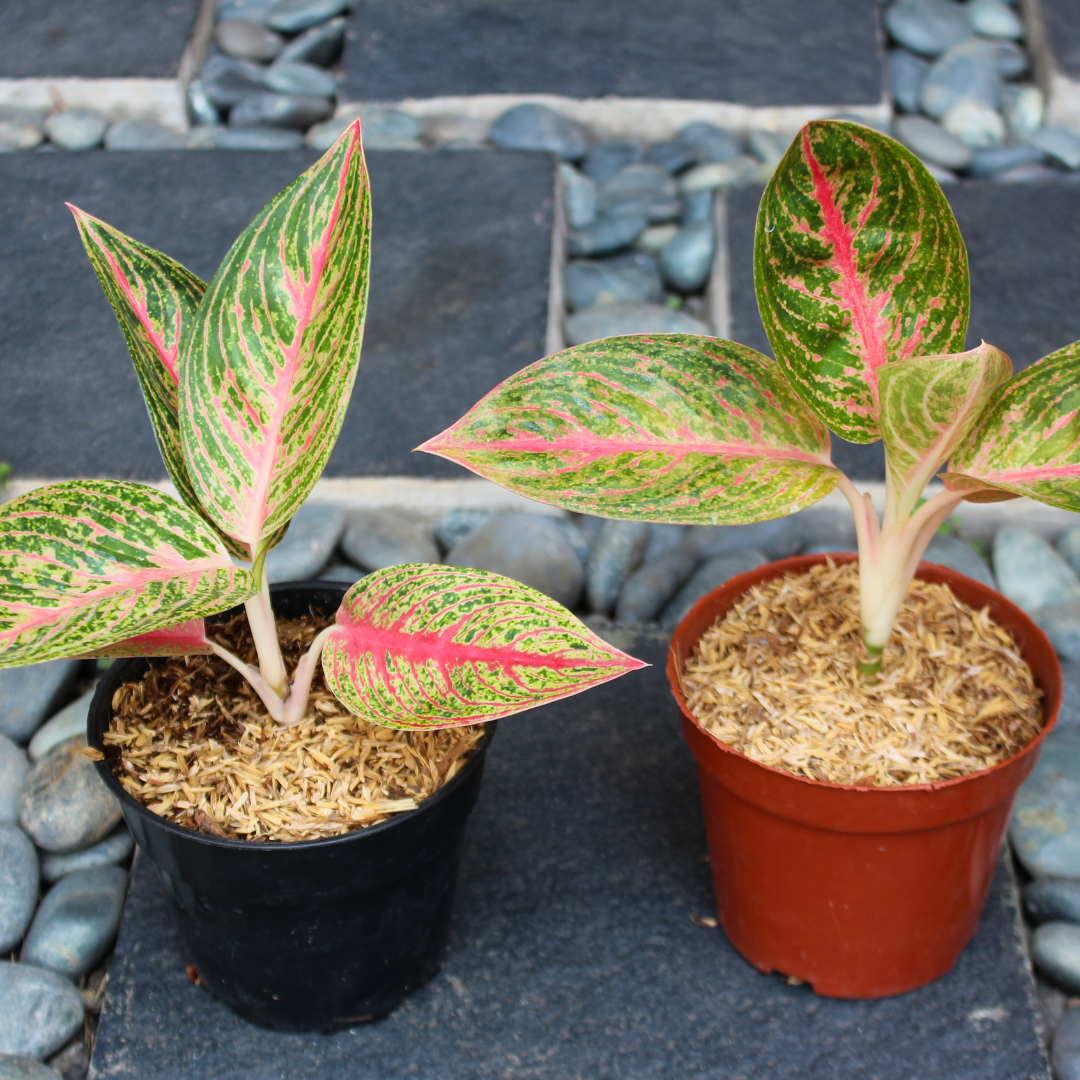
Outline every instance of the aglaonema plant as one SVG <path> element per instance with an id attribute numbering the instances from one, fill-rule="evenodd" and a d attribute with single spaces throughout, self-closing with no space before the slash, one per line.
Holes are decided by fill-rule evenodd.
<path id="1" fill-rule="evenodd" d="M 677 523 L 746 524 L 792 514 L 840 488 L 854 512 L 858 539 L 864 676 L 876 678 L 889 635 L 921 558 L 934 533 L 962 500 L 995 501 L 1023 496 L 1080 511 L 1080 341 L 1013 375 L 1009 358 L 988 343 L 963 352 L 968 323 L 969 279 L 965 245 L 941 189 L 916 157 L 900 144 L 871 129 L 845 122 L 817 121 L 802 128 L 767 184 L 757 217 L 754 268 L 758 304 L 776 360 L 731 341 L 683 335 L 618 336 L 571 348 L 526 367 L 493 390 L 461 420 L 422 447 L 534 499 L 603 517 Z M 884 442 L 887 496 L 882 516 L 831 459 L 829 430 L 854 443 Z M 923 490 L 948 460 L 943 490 L 924 500 Z"/>
<path id="2" fill-rule="evenodd" d="M 643 665 L 608 645 L 547 596 L 501 576 L 477 570 L 413 564 L 376 571 L 350 588 L 334 618 L 292 672 L 285 671 L 263 563 L 318 480 L 339 434 L 357 370 L 368 288 L 370 213 L 368 176 L 356 122 L 315 165 L 270 201 L 234 243 L 208 286 L 173 260 L 72 206 L 89 257 L 126 337 L 165 463 L 182 501 L 147 486 L 114 480 L 71 481 L 38 489 L 0 507 L 0 668 L 71 656 L 219 655 L 252 683 L 274 720 L 294 725 L 305 717 L 311 681 L 320 661 L 328 686 L 347 708 L 378 725 L 435 728 L 483 722 L 579 692 Z M 259 664 L 249 665 L 209 637 L 204 618 L 244 603 Z"/>

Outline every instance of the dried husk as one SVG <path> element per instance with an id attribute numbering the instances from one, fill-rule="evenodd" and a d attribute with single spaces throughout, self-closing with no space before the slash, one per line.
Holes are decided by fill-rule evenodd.
<path id="1" fill-rule="evenodd" d="M 830 560 L 801 574 L 781 577 L 754 586 L 702 636 L 685 665 L 681 685 L 689 709 L 707 731 L 753 760 L 816 780 L 851 785 L 884 786 L 925 784 L 970 774 L 1002 762 L 1024 748 L 1042 729 L 1041 692 L 1010 634 L 991 619 L 988 609 L 976 610 L 958 600 L 947 585 L 913 581 L 884 654 L 880 681 L 867 684 L 857 672 L 863 649 L 859 611 L 857 562 L 836 565 Z"/>
<path id="2" fill-rule="evenodd" d="M 216 836 L 262 841 L 302 841 L 334 836 L 384 821 L 391 815 L 413 809 L 458 773 L 483 735 L 484 725 L 429 731 L 400 731 L 372 724 L 349 713 L 326 688 L 320 667 L 313 681 L 308 714 L 297 726 L 283 727 L 271 719 L 250 685 L 220 658 L 197 656 L 155 660 L 141 681 L 123 684 L 113 696 L 113 719 L 104 737 L 106 755 L 125 790 L 155 813 L 177 823 Z M 283 654 L 290 671 L 328 619 L 309 618 L 278 621 Z M 208 628 L 215 639 L 250 663 L 256 659 L 245 615 Z"/>

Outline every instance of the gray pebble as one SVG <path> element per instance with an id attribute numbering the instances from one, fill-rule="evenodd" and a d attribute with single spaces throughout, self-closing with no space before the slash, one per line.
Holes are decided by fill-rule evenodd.
<path id="1" fill-rule="evenodd" d="M 0 669 L 0 732 L 19 744 L 26 743 L 40 725 L 59 707 L 68 696 L 79 669 L 80 661 L 72 659 L 63 659 L 23 667 Z"/>
<path id="2" fill-rule="evenodd" d="M 648 564 L 679 545 L 684 541 L 687 533 L 687 526 L 678 524 L 660 523 L 652 523 L 650 527 L 650 534 L 644 557 L 643 564 Z"/>
<path id="3" fill-rule="evenodd" d="M 685 194 L 705 190 L 711 190 L 741 184 L 755 177 L 761 167 L 755 159 L 749 156 L 741 156 L 727 162 L 706 163 L 696 166 L 683 174 L 679 182 L 680 190 Z"/>
<path id="4" fill-rule="evenodd" d="M 804 548 L 801 554 L 808 555 L 828 555 L 840 553 L 857 553 L 857 547 L 853 544 L 846 544 L 839 542 L 827 542 L 823 543 L 811 544 Z"/>
<path id="5" fill-rule="evenodd" d="M 1024 913 L 1032 923 L 1039 924 L 1049 921 L 1062 921 L 1080 924 L 1080 881 L 1064 878 L 1045 877 L 1035 879 L 1024 887 L 1022 897 Z"/>
<path id="6" fill-rule="evenodd" d="M 644 216 L 651 223 L 666 222 L 678 217 L 680 210 L 676 180 L 659 166 L 643 163 L 626 166 L 601 184 L 598 191 L 598 213 L 603 216 L 627 215 L 632 216 Z"/>
<path id="7" fill-rule="evenodd" d="M 274 60 L 284 48 L 285 42 L 281 35 L 256 21 L 247 19 L 225 19 L 218 22 L 214 31 L 214 39 L 219 48 L 229 56 L 241 60 L 257 62 L 268 62 Z"/>
<path id="8" fill-rule="evenodd" d="M 964 5 L 943 0 L 897 0 L 885 8 L 884 20 L 887 30 L 898 43 L 920 55 L 935 56 L 973 36 L 974 32 Z"/>
<path id="9" fill-rule="evenodd" d="M 187 103 L 190 120 L 195 124 L 209 127 L 218 126 L 221 122 L 221 115 L 207 94 L 201 79 L 195 79 L 189 85 L 187 93 Z"/>
<path id="10" fill-rule="evenodd" d="M 123 825 L 107 838 L 81 851 L 65 854 L 46 854 L 41 861 L 41 876 L 44 881 L 53 883 L 70 874 L 116 864 L 123 861 L 133 852 L 135 845 L 134 839 L 128 829 Z"/>
<path id="11" fill-rule="evenodd" d="M 87 973 L 105 955 L 118 930 L 127 888 L 128 876 L 126 871 L 114 866 L 103 866 L 92 870 L 78 871 L 66 876 L 48 892 L 37 910 L 23 945 L 21 961 L 52 970 L 73 979 Z"/>
<path id="12" fill-rule="evenodd" d="M 606 519 L 590 515 L 582 514 L 572 514 L 570 519 L 585 538 L 590 547 L 594 544 Z"/>
<path id="13" fill-rule="evenodd" d="M 279 57 L 280 61 L 295 61 L 326 66 L 334 62 L 340 53 L 346 30 L 346 18 L 338 17 L 313 27 L 294 38 L 284 47 Z"/>
<path id="14" fill-rule="evenodd" d="M 89 709 L 95 691 L 91 689 L 56 713 L 35 733 L 28 746 L 28 753 L 31 760 L 36 763 L 56 745 L 74 736 L 86 734 Z"/>
<path id="15" fill-rule="evenodd" d="M 37 854 L 34 845 L 18 826 L 12 823 L 0 823 L 0 954 L 6 954 L 18 945 L 31 922 L 37 905 L 39 882 L 39 867 Z"/>
<path id="16" fill-rule="evenodd" d="M 120 807 L 99 776 L 93 764 L 80 752 L 86 745 L 86 737 L 78 736 L 56 746 L 36 764 L 27 777 L 22 794 L 20 823 L 38 846 L 48 852 L 63 853 L 80 850 L 105 837 L 122 818 Z"/>
<path id="17" fill-rule="evenodd" d="M 1054 983 L 1073 993 L 1080 993 L 1080 926 L 1063 922 L 1048 922 L 1038 927 L 1032 936 L 1031 943 L 1032 960 L 1037 968 Z"/>
<path id="18" fill-rule="evenodd" d="M 318 581 L 335 581 L 344 582 L 350 585 L 354 584 L 367 575 L 366 571 L 344 562 L 333 562 L 318 572 Z"/>
<path id="19" fill-rule="evenodd" d="M 1053 1036 L 1051 1060 L 1055 1080 L 1080 1080 L 1080 1010 L 1074 1007 L 1067 1010 L 1058 1022 Z"/>
<path id="20" fill-rule="evenodd" d="M 256 64 L 221 56 L 211 56 L 204 65 L 200 77 L 202 89 L 210 103 L 217 109 L 228 109 L 237 104 L 246 97 L 265 89 L 265 69 Z"/>
<path id="21" fill-rule="evenodd" d="M 693 525 L 689 528 L 684 543 L 702 558 L 709 558 L 742 549 L 751 548 L 763 551 L 771 559 L 785 558 L 799 551 L 802 543 L 802 535 L 798 523 L 790 516 L 751 524 L 728 526 Z"/>
<path id="22" fill-rule="evenodd" d="M 49 1059 L 48 1065 L 56 1071 L 66 1080 L 86 1080 L 91 1056 L 90 1050 L 83 1039 L 76 1038 L 59 1053 Z"/>
<path id="23" fill-rule="evenodd" d="M 358 117 L 361 122 L 365 147 L 370 139 L 389 137 L 419 139 L 423 133 L 423 124 L 420 119 L 402 110 L 386 106 L 370 105 L 365 104 L 349 110 L 346 114 L 335 118 L 346 126 Z"/>
<path id="24" fill-rule="evenodd" d="M 962 98 L 949 108 L 941 120 L 943 128 L 966 145 L 976 150 L 1000 146 L 1006 137 L 1005 122 L 1000 112 L 994 108 L 967 98 Z"/>
<path id="25" fill-rule="evenodd" d="M 662 333 L 680 333 L 707 337 L 711 332 L 703 322 L 683 312 L 658 304 L 637 304 L 607 303 L 592 306 L 574 313 L 566 319 L 565 330 L 568 344 L 575 345 L 613 336 Z"/>
<path id="26" fill-rule="evenodd" d="M 934 535 L 923 557 L 925 561 L 945 566 L 959 573 L 983 583 L 992 589 L 997 589 L 997 584 L 989 567 L 985 561 L 970 545 L 955 537 L 942 535 Z"/>
<path id="27" fill-rule="evenodd" d="M 643 215 L 623 215 L 611 217 L 600 217 L 584 227 L 570 231 L 567 241 L 567 251 L 570 256 L 592 257 L 613 254 L 629 247 L 646 228 L 649 220 Z"/>
<path id="28" fill-rule="evenodd" d="M 613 611 L 623 584 L 642 562 L 650 538 L 650 527 L 646 522 L 612 520 L 604 522 L 591 548 L 586 568 L 586 597 L 589 608 L 594 612 L 609 613 Z"/>
<path id="29" fill-rule="evenodd" d="M 88 150 L 101 145 L 109 126 L 108 122 L 104 116 L 91 110 L 65 110 L 51 115 L 44 121 L 44 132 L 51 143 L 63 150 L 72 151 Z"/>
<path id="30" fill-rule="evenodd" d="M 0 734 L 0 823 L 18 821 L 21 791 L 23 781 L 31 768 L 26 753 L 11 740 Z"/>
<path id="31" fill-rule="evenodd" d="M 1030 67 L 1030 60 L 1024 48 L 1012 41 L 997 41 L 996 45 L 998 54 L 998 67 L 999 73 L 1003 79 L 1015 79 L 1027 73 Z"/>
<path id="32" fill-rule="evenodd" d="M 644 565 L 631 575 L 621 590 L 615 612 L 617 621 L 643 623 L 656 619 L 678 589 L 684 585 L 698 567 L 700 561 L 697 555 L 683 547 L 675 547 Z"/>
<path id="33" fill-rule="evenodd" d="M 1080 601 L 1080 580 L 1072 569 L 1050 545 L 1028 530 L 1013 526 L 1005 526 L 998 530 L 993 543 L 993 562 L 995 575 L 1002 593 L 1026 611 L 1031 612 L 1050 605 Z"/>
<path id="34" fill-rule="evenodd" d="M 697 163 L 698 158 L 696 149 L 687 143 L 676 140 L 672 140 L 654 144 L 645 151 L 643 160 L 649 163 L 656 164 L 663 168 L 672 175 L 677 175 L 692 165 Z"/>
<path id="35" fill-rule="evenodd" d="M 996 174 L 992 178 L 994 182 L 1007 183 L 1057 183 L 1063 179 L 1063 174 L 1058 170 L 1039 164 L 1027 164 L 1013 167 Z"/>
<path id="36" fill-rule="evenodd" d="M 305 144 L 304 135 L 298 131 L 263 127 L 249 128 L 219 128 L 213 141 L 214 148 L 226 150 L 249 151 L 279 151 L 301 149 Z"/>
<path id="37" fill-rule="evenodd" d="M 585 174 L 598 184 L 602 184 L 626 166 L 641 162 L 643 155 L 642 146 L 635 141 L 621 140 L 601 142 L 589 147 L 583 160 L 582 167 Z"/>
<path id="38" fill-rule="evenodd" d="M 597 209 L 597 191 L 595 183 L 588 177 L 583 175 L 571 165 L 560 161 L 559 169 L 563 182 L 564 201 L 569 227 L 576 229 L 584 228 L 595 220 Z"/>
<path id="39" fill-rule="evenodd" d="M 1059 877 L 1080 878 L 1080 729 L 1064 727 L 1053 731 L 1046 736 L 1038 762 L 1018 793 L 1009 826 L 1009 836 L 1014 852 L 1027 871 L 1034 877 Z"/>
<path id="40" fill-rule="evenodd" d="M 407 563 L 436 563 L 440 561 L 432 530 L 416 521 L 413 517 L 393 509 L 379 509 L 356 511 L 349 515 L 341 547 L 347 557 L 358 566 L 371 570 Z"/>
<path id="41" fill-rule="evenodd" d="M 697 163 L 714 162 L 718 163 L 733 161 L 743 153 L 740 139 L 734 133 L 704 121 L 697 121 L 684 126 L 677 134 L 677 140 L 693 150 Z"/>
<path id="42" fill-rule="evenodd" d="M 1048 156 L 1071 170 L 1080 169 L 1080 135 L 1064 127 L 1053 126 L 1041 128 L 1030 136 L 1030 142 Z"/>
<path id="43" fill-rule="evenodd" d="M 743 548 L 711 558 L 700 566 L 662 612 L 660 622 L 666 626 L 676 626 L 700 598 L 734 576 L 747 572 L 767 562 L 769 557 L 759 549 Z"/>
<path id="44" fill-rule="evenodd" d="M 337 94 L 337 80 L 330 73 L 319 67 L 308 63 L 289 61 L 278 61 L 268 68 L 266 74 L 266 84 L 269 91 L 287 94 L 332 98 Z"/>
<path id="45" fill-rule="evenodd" d="M 651 226 L 645 229 L 635 241 L 632 248 L 658 258 L 664 247 L 677 233 L 679 227 L 675 222 L 661 225 Z M 686 203 L 684 198 L 684 208 Z"/>
<path id="46" fill-rule="evenodd" d="M 79 992 L 69 980 L 52 971 L 16 962 L 0 962 L 0 1053 L 27 1056 L 39 1059 L 47 1057 L 59 1050 L 75 1033 L 83 1022 L 84 1011 Z"/>
<path id="47" fill-rule="evenodd" d="M 1061 604 L 1047 606 L 1031 613 L 1031 617 L 1047 636 L 1055 650 L 1061 659 L 1072 662 L 1080 661 L 1080 602 L 1074 601 Z"/>
<path id="48" fill-rule="evenodd" d="M 1070 565 L 1072 569 L 1080 574 L 1080 525 L 1070 527 L 1054 541 L 1054 547 Z"/>
<path id="49" fill-rule="evenodd" d="M 261 22 L 275 0 L 218 0 L 216 9 L 217 19 L 222 20 L 232 18 L 244 19 Z"/>
<path id="50" fill-rule="evenodd" d="M 349 0 L 275 0 L 263 17 L 264 23 L 271 28 L 286 34 L 295 34 L 324 22 L 344 12 L 349 7 Z"/>
<path id="51" fill-rule="evenodd" d="M 572 521 L 565 519 L 559 519 L 559 524 L 567 541 L 584 567 L 588 559 L 590 548 L 590 541 L 582 530 Z"/>
<path id="52" fill-rule="evenodd" d="M 552 151 L 565 160 L 574 161 L 579 160 L 584 156 L 587 146 L 586 136 L 580 126 L 546 107 L 538 104 L 522 104 L 507 110 L 494 121 L 489 132 L 490 141 L 497 146 L 508 149 L 543 151 Z"/>
<path id="53" fill-rule="evenodd" d="M 895 104 L 906 113 L 916 113 L 919 109 L 919 96 L 923 79 L 930 68 L 930 62 L 904 49 L 891 49 L 888 54 L 888 67 L 889 87 Z"/>
<path id="54" fill-rule="evenodd" d="M 747 143 L 750 150 L 762 163 L 775 167 L 782 159 L 786 153 L 791 140 L 774 132 L 754 127 L 747 132 Z"/>
<path id="55" fill-rule="evenodd" d="M 680 217 L 681 224 L 685 225 L 697 222 L 711 222 L 713 215 L 714 192 L 710 190 L 693 191 L 685 195 L 682 200 L 682 211 Z"/>
<path id="56" fill-rule="evenodd" d="M 1017 144 L 977 150 L 972 156 L 968 171 L 972 177 L 981 178 L 989 177 L 1017 166 L 1040 163 L 1043 157 L 1042 151 L 1029 144 Z"/>
<path id="57" fill-rule="evenodd" d="M 58 1073 L 35 1058 L 22 1055 L 0 1054 L 0 1080 L 57 1080 Z"/>
<path id="58" fill-rule="evenodd" d="M 257 127 L 261 126 L 302 130 L 329 117 L 334 107 L 323 98 L 306 95 L 296 95 L 259 92 L 244 98 L 230 111 L 229 122 L 230 127 Z"/>
<path id="59" fill-rule="evenodd" d="M 345 515 L 336 507 L 312 504 L 304 504 L 295 515 L 283 540 L 266 556 L 265 569 L 268 580 L 272 583 L 311 580 L 327 562 L 345 531 Z"/>
<path id="60" fill-rule="evenodd" d="M 38 111 L 17 106 L 0 105 L 0 152 L 12 152 L 32 149 L 42 143 L 44 137 L 42 116 Z"/>
<path id="61" fill-rule="evenodd" d="M 709 280 L 715 251 L 715 231 L 710 221 L 698 221 L 683 226 L 676 235 L 663 249 L 660 259 L 660 268 L 665 281 L 674 289 L 687 293 L 699 292 Z"/>
<path id="62" fill-rule="evenodd" d="M 967 7 L 968 14 L 973 30 L 983 36 L 997 39 L 1020 40 L 1024 37 L 1024 28 L 1018 13 L 1011 7 L 1000 0 L 969 0 Z"/>
<path id="63" fill-rule="evenodd" d="M 568 263 L 564 271 L 565 304 L 572 310 L 588 307 L 596 303 L 620 302 L 625 303 L 659 302 L 663 297 L 663 286 L 655 260 L 645 253 L 632 253 L 601 261 L 577 261 Z"/>
<path id="64" fill-rule="evenodd" d="M 185 135 L 149 119 L 141 118 L 120 121 L 110 127 L 105 136 L 105 149 L 113 151 L 172 150 L 188 148 Z"/>
<path id="65" fill-rule="evenodd" d="M 584 577 L 584 570 L 558 521 L 550 517 L 521 513 L 507 513 L 494 516 L 473 530 L 455 545 L 446 558 L 446 565 L 482 569 L 506 576 L 540 591 L 567 607 L 574 607 L 580 595 Z"/>
<path id="66" fill-rule="evenodd" d="M 434 537 L 443 551 L 448 551 L 473 530 L 494 516 L 492 511 L 467 508 L 454 508 L 444 513 L 435 524 Z"/>
<path id="67" fill-rule="evenodd" d="M 996 46 L 988 41 L 973 39 L 953 47 L 936 60 L 923 80 L 920 96 L 921 107 L 932 117 L 940 120 L 961 98 L 967 98 L 993 109 L 999 108 L 1001 97 L 1001 82 L 998 66 L 998 54 Z"/>

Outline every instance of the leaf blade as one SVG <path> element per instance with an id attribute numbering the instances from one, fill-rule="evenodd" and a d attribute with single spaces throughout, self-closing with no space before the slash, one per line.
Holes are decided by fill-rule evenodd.
<path id="1" fill-rule="evenodd" d="M 1074 342 L 1031 365 L 1001 387 L 981 416 L 968 440 L 955 453 L 943 478 L 949 490 L 971 490 L 973 501 L 996 501 L 1011 496 L 1026 496 L 1054 506 L 1080 513 L 1080 342 Z"/>
<path id="2" fill-rule="evenodd" d="M 367 297 L 370 202 L 358 121 L 310 169 L 268 203 L 233 245 L 201 301 L 193 333 L 183 343 L 181 354 L 180 423 L 183 450 L 199 501 L 222 530 L 254 550 L 292 518 L 322 472 L 341 427 L 356 373 Z"/>
<path id="3" fill-rule="evenodd" d="M 350 588 L 337 615 L 337 625 L 323 646 L 322 661 L 327 684 L 348 709 L 386 727 L 429 729 L 486 722 L 573 695 L 646 665 L 605 643 L 557 603 L 533 589 L 495 574 L 469 568 L 409 564 L 376 571 Z"/>
<path id="4" fill-rule="evenodd" d="M 193 511 L 153 488 L 120 481 L 68 481 L 33 491 L 0 507 L 0 668 L 93 652 L 125 640 L 232 607 L 255 593 L 256 587 L 251 571 L 234 566 L 216 533 Z"/>
<path id="5" fill-rule="evenodd" d="M 790 388 L 776 363 L 746 347 L 727 341 L 683 335 L 643 335 L 607 339 L 574 347 L 539 361 L 506 379 L 453 426 L 418 448 L 448 458 L 503 486 L 544 503 L 614 518 L 693 523 L 745 523 L 778 517 L 818 501 L 836 485 L 840 475 L 830 462 L 828 433 Z"/>
<path id="6" fill-rule="evenodd" d="M 755 235 L 755 283 L 760 313 L 775 354 L 801 396 L 829 428 L 850 441 L 864 443 L 880 438 L 877 374 L 885 365 L 919 355 L 961 352 L 967 328 L 969 287 L 966 250 L 954 217 L 939 187 L 918 159 L 899 143 L 868 128 L 846 122 L 814 120 L 802 129 L 769 181 L 760 206 Z"/>
<path id="7" fill-rule="evenodd" d="M 206 637 L 205 621 L 201 618 L 190 620 L 157 630 L 124 639 L 112 645 L 84 654 L 79 658 L 119 658 L 199 655 L 210 655 L 213 651 Z"/>

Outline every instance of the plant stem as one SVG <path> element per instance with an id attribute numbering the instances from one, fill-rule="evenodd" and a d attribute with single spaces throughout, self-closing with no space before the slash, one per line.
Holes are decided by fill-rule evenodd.
<path id="1" fill-rule="evenodd" d="M 215 642 L 207 641 L 213 653 L 223 659 L 242 675 L 252 686 L 263 702 L 272 718 L 279 723 L 283 720 L 286 708 L 285 702 L 268 685 L 257 668 L 247 664 L 231 652 Z"/>
<path id="2" fill-rule="evenodd" d="M 284 699 L 287 686 L 287 676 L 278 638 L 277 629 L 271 606 L 268 583 L 264 576 L 260 584 L 259 592 L 244 602 L 259 661 L 259 671 L 266 684 L 280 699 Z"/>
<path id="3" fill-rule="evenodd" d="M 274 718 L 290 727 L 302 721 L 306 715 L 311 684 L 325 641 L 336 627 L 332 624 L 319 633 L 314 639 L 309 649 L 300 660 L 295 670 L 289 696 L 286 701 L 283 716 Z"/>

